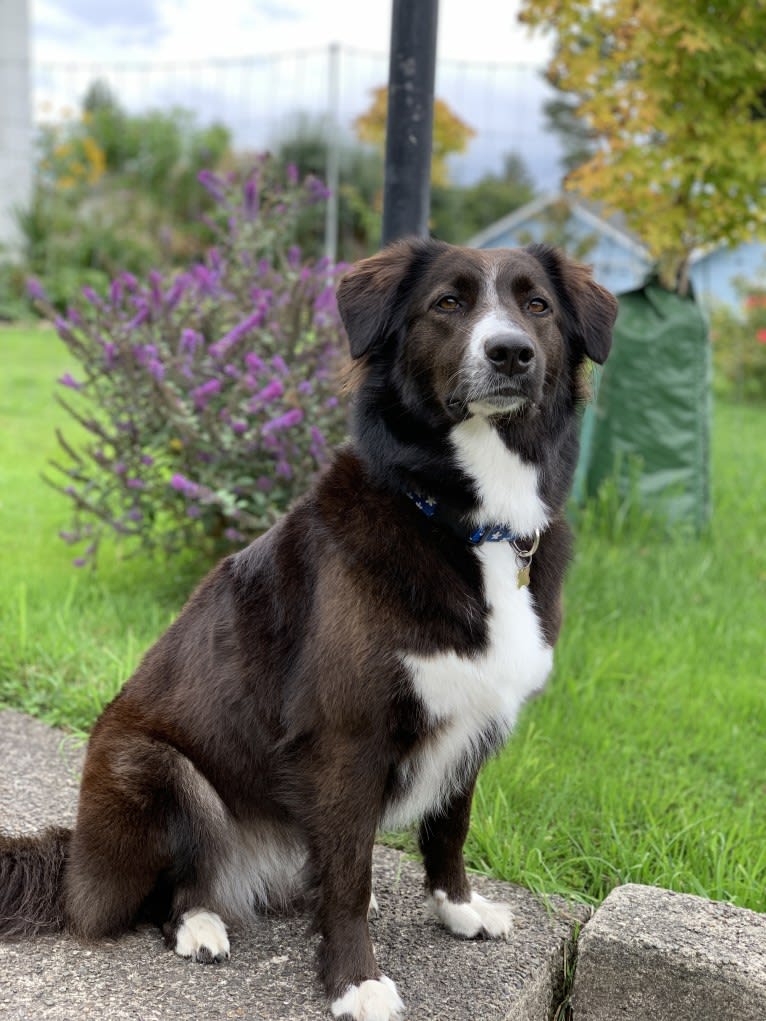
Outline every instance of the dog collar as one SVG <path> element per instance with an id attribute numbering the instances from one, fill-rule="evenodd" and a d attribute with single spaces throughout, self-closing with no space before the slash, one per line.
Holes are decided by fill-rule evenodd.
<path id="1" fill-rule="evenodd" d="M 475 527 L 466 527 L 456 515 L 445 510 L 435 498 L 423 495 L 408 489 L 406 494 L 426 517 L 433 518 L 445 524 L 460 538 L 472 545 L 481 545 L 487 542 L 509 542 L 519 557 L 531 559 L 539 544 L 540 533 L 537 529 L 532 537 L 521 536 L 507 524 L 488 524 Z"/>

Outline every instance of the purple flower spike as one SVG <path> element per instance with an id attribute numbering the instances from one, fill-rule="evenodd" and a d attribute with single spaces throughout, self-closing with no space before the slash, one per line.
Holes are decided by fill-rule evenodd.
<path id="1" fill-rule="evenodd" d="M 252 352 L 250 352 L 245 355 L 244 361 L 247 368 L 250 372 L 256 375 L 264 369 L 264 363 L 258 355 Z"/>
<path id="2" fill-rule="evenodd" d="M 209 398 L 221 391 L 221 380 L 213 378 L 193 389 L 192 394 L 196 407 L 201 410 L 206 406 Z"/>
<path id="3" fill-rule="evenodd" d="M 299 408 L 293 408 L 276 418 L 271 420 L 265 424 L 262 431 L 266 434 L 290 428 L 298 424 L 303 420 L 304 414 L 303 410 Z"/>
<path id="4" fill-rule="evenodd" d="M 281 397 L 284 393 L 284 388 L 282 384 L 278 379 L 274 379 L 255 396 L 254 402 L 260 402 L 264 404 L 269 404 Z"/>
<path id="5" fill-rule="evenodd" d="M 70 373 L 66 373 L 58 378 L 57 382 L 61 384 L 77 391 L 81 390 L 83 386 L 83 383 L 76 381 Z"/>
<path id="6" fill-rule="evenodd" d="M 149 308 L 144 302 L 143 307 L 140 307 L 138 312 L 127 325 L 127 329 L 131 330 L 136 328 L 143 324 L 149 317 Z"/>
<path id="7" fill-rule="evenodd" d="M 216 175 L 208 170 L 203 170 L 198 173 L 197 178 L 200 184 L 219 202 L 223 200 L 224 196 L 224 182 Z"/>
<path id="8" fill-rule="evenodd" d="M 243 192 L 245 213 L 252 219 L 258 215 L 259 207 L 259 194 L 257 177 L 254 174 L 249 177 L 244 186 Z"/>
<path id="9" fill-rule="evenodd" d="M 126 289 L 132 292 L 138 289 L 138 280 L 133 274 L 127 271 L 123 271 L 118 278 L 124 285 Z"/>
<path id="10" fill-rule="evenodd" d="M 181 351 L 191 354 L 199 347 L 203 345 L 204 339 L 201 334 L 194 330 L 186 328 L 182 330 L 179 346 Z"/>
<path id="11" fill-rule="evenodd" d="M 33 300 L 46 300 L 46 295 L 43 286 L 37 278 L 33 277 L 29 277 L 26 281 L 26 288 L 28 297 Z"/>
<path id="12" fill-rule="evenodd" d="M 262 324 L 264 316 L 264 310 L 260 308 L 253 313 L 241 322 L 214 344 L 209 349 L 211 357 L 218 358 L 229 352 L 231 348 L 249 332 Z"/>
<path id="13" fill-rule="evenodd" d="M 153 377 L 159 381 L 164 380 L 165 370 L 164 365 L 156 358 L 151 358 L 148 364 L 148 370 Z"/>
<path id="14" fill-rule="evenodd" d="M 171 478 L 170 483 L 171 487 L 177 491 L 188 497 L 193 498 L 199 495 L 200 487 L 195 483 L 179 473 L 175 473 Z"/>

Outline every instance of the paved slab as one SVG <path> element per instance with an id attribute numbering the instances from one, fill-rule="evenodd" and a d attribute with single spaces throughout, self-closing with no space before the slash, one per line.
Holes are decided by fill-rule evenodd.
<path id="1" fill-rule="evenodd" d="M 267 1021 L 311 1021 L 330 1017 L 313 975 L 314 938 L 308 936 L 306 918 L 259 918 L 245 931 L 232 931 L 232 960 L 217 966 L 191 965 L 167 951 L 155 929 L 142 928 L 115 941 L 85 946 L 63 936 L 0 944 L 0 1018 L 4 1021 L 83 1021 L 113 1019 L 144 1021 L 245 1018 Z M 421 867 L 392 849 L 376 848 L 373 880 L 382 914 L 371 926 L 378 957 L 385 970 L 397 983 L 408 1008 L 408 1021 L 548 1021 L 563 975 L 563 955 L 576 923 L 585 919 L 587 910 L 559 902 L 547 908 L 526 890 L 477 877 L 475 887 L 486 895 L 511 901 L 516 927 L 508 943 L 460 941 L 446 933 L 424 914 Z M 73 819 L 82 750 L 44 725 L 16 713 L 0 712 L 0 826 L 6 831 L 28 832 L 50 823 L 67 824 Z"/>
<path id="2" fill-rule="evenodd" d="M 766 916 L 726 904 L 652 887 L 629 884 L 612 891 L 587 925 L 580 936 L 572 1000 L 575 1021 L 624 1021 L 638 1018 L 653 1021 L 762 1021 L 766 1016 Z"/>

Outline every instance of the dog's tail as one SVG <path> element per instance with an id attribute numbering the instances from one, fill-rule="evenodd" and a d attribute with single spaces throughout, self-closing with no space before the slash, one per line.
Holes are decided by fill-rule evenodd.
<path id="1" fill-rule="evenodd" d="M 34 836 L 7 836 L 0 833 L 0 938 L 13 938 L 59 931 L 64 927 L 63 874 L 72 831 L 64 828 L 52 827 Z"/>

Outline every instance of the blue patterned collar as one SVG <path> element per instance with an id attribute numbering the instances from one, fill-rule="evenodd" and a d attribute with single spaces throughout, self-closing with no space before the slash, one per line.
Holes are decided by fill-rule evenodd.
<path id="1" fill-rule="evenodd" d="M 472 545 L 480 545 L 486 542 L 509 542 L 520 555 L 530 557 L 536 551 L 539 538 L 539 532 L 534 536 L 529 549 L 521 550 L 518 545 L 525 537 L 521 536 L 507 524 L 490 524 L 474 527 L 463 525 L 453 514 L 445 513 L 435 498 L 423 495 L 407 489 L 406 494 L 426 517 L 436 519 L 448 525 L 453 532 Z"/>

